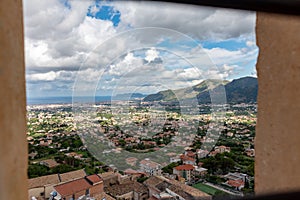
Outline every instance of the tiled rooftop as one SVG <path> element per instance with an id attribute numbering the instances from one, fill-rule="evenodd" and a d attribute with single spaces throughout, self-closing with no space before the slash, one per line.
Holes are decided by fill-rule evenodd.
<path id="1" fill-rule="evenodd" d="M 98 175 L 94 174 L 94 175 L 87 176 L 86 179 L 90 181 L 90 182 L 94 184 L 102 182 L 102 180 Z"/>
<path id="2" fill-rule="evenodd" d="M 184 171 L 193 170 L 194 168 L 194 166 L 189 164 L 184 164 L 186 165 L 180 165 L 174 168 L 179 171 Z"/>
<path id="3" fill-rule="evenodd" d="M 63 197 L 74 194 L 78 192 L 86 190 L 90 188 L 91 188 L 91 186 L 87 180 L 83 178 L 75 180 L 65 183 L 55 186 L 54 187 L 57 192 Z"/>
<path id="4" fill-rule="evenodd" d="M 28 188 L 30 189 L 40 187 L 42 187 L 46 185 L 52 185 L 60 183 L 60 182 L 59 178 L 57 174 L 52 174 L 54 175 L 49 175 L 35 178 L 29 179 L 28 180 Z"/>
<path id="5" fill-rule="evenodd" d="M 85 176 L 86 176 L 86 174 L 84 170 L 85 169 L 82 169 L 78 170 L 65 173 L 59 175 L 60 177 L 61 182 L 65 182 L 76 179 L 81 178 Z"/>
<path id="6" fill-rule="evenodd" d="M 56 185 L 56 184 L 65 182 L 81 178 L 86 176 L 86 174 L 84 170 L 82 169 L 80 170 L 78 170 L 65 173 L 61 174 L 55 174 L 44 176 L 39 177 L 30 179 L 28 179 L 28 187 L 29 189 L 46 186 L 47 185 Z"/>

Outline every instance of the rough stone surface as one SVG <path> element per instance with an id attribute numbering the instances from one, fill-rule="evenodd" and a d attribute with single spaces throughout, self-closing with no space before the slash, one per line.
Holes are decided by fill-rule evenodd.
<path id="1" fill-rule="evenodd" d="M 22 200 L 27 199 L 27 157 L 26 128 L 26 108 L 25 87 L 24 50 L 22 4 L 22 0 L 0 0 L 0 7 L 0 77 L 0 147 L 0 200 L 5 199 Z"/>
<path id="2" fill-rule="evenodd" d="M 258 117 L 256 142 L 255 179 L 255 190 L 257 194 L 284 192 L 292 190 L 300 190 L 300 172 L 299 168 L 300 162 L 300 66 L 300 17 L 261 13 L 257 13 L 256 35 L 259 48 L 259 56 L 257 66 L 259 87 L 258 96 Z"/>

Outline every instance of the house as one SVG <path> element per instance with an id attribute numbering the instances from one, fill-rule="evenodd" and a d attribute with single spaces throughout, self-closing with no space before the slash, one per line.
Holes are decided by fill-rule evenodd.
<path id="1" fill-rule="evenodd" d="M 181 155 L 180 158 L 183 163 L 184 164 L 195 165 L 196 163 L 196 159 L 188 156 L 186 155 Z"/>
<path id="2" fill-rule="evenodd" d="M 118 200 L 144 200 L 148 199 L 149 195 L 148 188 L 144 185 L 135 181 L 131 181 L 124 184 L 116 184 L 111 186 L 106 189 L 106 193 Z"/>
<path id="3" fill-rule="evenodd" d="M 60 200 L 78 199 L 86 197 L 93 197 L 98 195 L 104 192 L 103 185 L 103 181 L 98 175 L 94 174 L 95 175 L 92 175 L 81 178 L 64 183 L 54 186 L 54 190 L 52 194 L 55 194 L 55 199 Z"/>
<path id="4" fill-rule="evenodd" d="M 127 159 L 126 157 L 126 162 L 128 165 L 135 166 L 138 159 L 134 157 L 128 157 Z"/>
<path id="5" fill-rule="evenodd" d="M 140 167 L 141 171 L 147 173 L 147 175 L 152 176 L 157 175 L 161 175 L 161 170 L 162 166 L 158 163 L 154 162 L 147 158 L 141 161 L 140 162 Z"/>
<path id="6" fill-rule="evenodd" d="M 201 149 L 197 149 L 196 152 L 198 156 L 198 158 L 202 158 L 206 157 L 209 153 L 209 151 Z"/>
<path id="7" fill-rule="evenodd" d="M 229 173 L 225 175 L 224 174 L 224 178 L 228 179 L 229 180 L 241 180 L 245 182 L 247 178 L 248 179 L 249 178 L 247 174 L 240 173 L 236 172 L 232 173 Z"/>
<path id="8" fill-rule="evenodd" d="M 59 165 L 60 164 L 55 161 L 56 160 L 50 159 L 46 159 L 48 160 L 43 160 L 39 162 L 41 165 L 44 165 L 50 168 L 53 168 Z"/>
<path id="9" fill-rule="evenodd" d="M 87 176 L 86 175 L 86 174 L 84 170 L 85 169 L 81 169 L 79 170 L 73 171 L 61 174 L 58 174 L 60 181 L 60 182 L 64 183 L 62 182 L 67 182 L 71 180 L 73 180 Z"/>
<path id="10" fill-rule="evenodd" d="M 242 190 L 240 189 L 244 188 L 245 182 L 243 180 L 237 179 L 239 180 L 229 180 L 226 182 L 224 183 L 227 185 L 231 187 L 232 187 L 237 190 Z"/>
<path id="11" fill-rule="evenodd" d="M 185 155 L 189 157 L 196 158 L 196 155 L 193 151 L 189 150 L 190 151 L 185 151 Z"/>
<path id="12" fill-rule="evenodd" d="M 173 170 L 173 174 L 175 174 L 179 177 L 185 178 L 184 179 L 188 182 L 189 182 L 193 179 L 192 178 L 193 173 L 192 173 L 194 170 L 194 166 L 189 164 L 183 164 L 185 165 L 180 165 L 174 168 Z"/>
<path id="13" fill-rule="evenodd" d="M 201 167 L 197 167 L 199 166 L 195 167 L 194 172 L 193 170 L 194 175 L 199 176 L 203 176 L 207 174 L 207 171 L 208 169 Z"/>
<path id="14" fill-rule="evenodd" d="M 148 187 L 149 191 L 149 195 L 151 199 L 171 199 L 190 200 L 211 200 L 212 198 L 211 196 L 197 189 L 180 182 L 175 180 L 166 178 L 162 176 L 153 176 L 149 178 L 143 183 Z"/>
<path id="15" fill-rule="evenodd" d="M 54 190 L 53 186 L 54 186 L 60 183 L 66 182 L 86 176 L 85 170 L 81 169 L 82 170 L 78 170 L 65 173 L 61 174 L 56 174 L 38 177 L 36 178 L 28 179 L 28 188 L 29 198 L 35 197 L 35 198 L 39 199 L 44 198 L 49 199 L 50 197 L 50 192 Z"/>
<path id="16" fill-rule="evenodd" d="M 231 149 L 229 148 L 231 147 L 227 147 L 223 145 L 221 146 L 216 146 L 215 149 L 216 152 L 221 153 L 230 152 Z"/>
<path id="17" fill-rule="evenodd" d="M 108 171 L 110 172 L 105 172 L 101 174 L 98 174 L 98 177 L 99 175 L 102 179 L 104 183 L 104 188 L 106 188 L 110 186 L 111 185 L 118 184 L 118 179 L 119 173 L 114 172 L 112 171 Z"/>
<path id="18" fill-rule="evenodd" d="M 178 162 L 182 161 L 181 160 L 179 156 L 174 156 L 176 157 L 171 157 L 170 159 L 170 163 Z"/>
<path id="19" fill-rule="evenodd" d="M 144 172 L 139 171 L 131 169 L 132 168 L 127 168 L 129 169 L 124 170 L 124 174 L 127 175 L 129 175 L 131 180 L 136 180 L 137 178 L 146 176 L 147 174 Z"/>
<path id="20" fill-rule="evenodd" d="M 28 180 L 28 189 L 29 199 L 35 198 L 38 199 L 43 199 L 47 198 L 47 200 L 50 196 L 50 192 L 53 191 L 53 186 L 61 182 L 57 174 L 52 174 L 54 175 L 49 175 L 35 178 L 29 179 Z"/>

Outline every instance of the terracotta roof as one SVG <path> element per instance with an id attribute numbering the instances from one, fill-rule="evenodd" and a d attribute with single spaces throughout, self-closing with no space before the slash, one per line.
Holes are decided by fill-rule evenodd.
<path id="1" fill-rule="evenodd" d="M 65 182 L 76 179 L 81 178 L 86 176 L 86 174 L 84 170 L 85 169 L 81 169 L 79 170 L 73 171 L 61 174 L 59 174 L 61 182 Z"/>
<path id="2" fill-rule="evenodd" d="M 195 159 L 185 155 L 181 155 L 180 158 L 181 160 L 186 161 L 195 161 Z"/>
<path id="3" fill-rule="evenodd" d="M 228 184 L 234 187 L 238 187 L 238 188 L 242 186 L 244 186 L 244 181 L 239 179 L 240 180 L 228 180 L 227 183 Z"/>
<path id="4" fill-rule="evenodd" d="M 63 197 L 74 194 L 78 192 L 86 190 L 92 187 L 85 178 L 82 178 L 75 180 L 65 183 L 55 186 L 54 187 L 57 192 Z"/>
<path id="5" fill-rule="evenodd" d="M 184 171 L 193 170 L 194 168 L 194 166 L 189 164 L 184 164 L 186 165 L 180 165 L 174 168 L 179 171 L 183 171 L 184 169 Z"/>
<path id="6" fill-rule="evenodd" d="M 86 179 L 87 179 L 94 184 L 101 182 L 102 182 L 101 176 L 100 178 L 99 176 L 95 174 L 93 175 L 87 176 Z"/>
<path id="7" fill-rule="evenodd" d="M 28 180 L 28 188 L 30 189 L 40 187 L 42 187 L 46 185 L 51 185 L 58 184 L 60 182 L 59 178 L 57 174 L 52 174 L 54 175 L 49 175 L 35 178 L 29 179 Z"/>

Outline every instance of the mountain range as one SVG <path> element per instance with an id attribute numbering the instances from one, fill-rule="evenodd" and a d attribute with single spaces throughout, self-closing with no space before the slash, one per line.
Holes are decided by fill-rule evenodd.
<path id="1" fill-rule="evenodd" d="M 219 94 L 223 95 L 225 90 L 227 101 L 227 103 L 254 103 L 257 101 L 258 83 L 257 78 L 251 77 L 241 77 L 243 78 L 236 79 L 231 81 L 212 79 L 205 80 L 198 84 L 193 86 L 175 90 L 169 90 L 161 91 L 155 94 L 151 94 L 147 96 L 142 100 L 147 101 L 153 101 L 174 102 L 178 102 L 178 100 L 188 101 L 197 98 L 199 103 L 211 103 L 211 94 L 217 95 Z"/>

